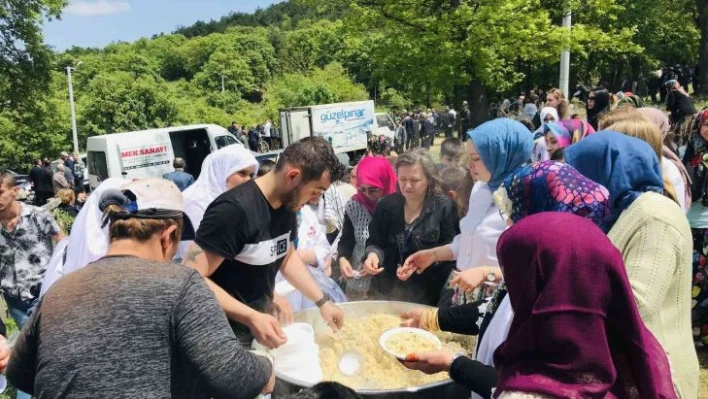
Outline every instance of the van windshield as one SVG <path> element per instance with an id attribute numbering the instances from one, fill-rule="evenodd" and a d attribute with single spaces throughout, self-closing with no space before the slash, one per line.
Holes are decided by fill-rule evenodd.
<path id="1" fill-rule="evenodd" d="M 392 131 L 394 128 L 388 115 L 376 115 L 378 127 L 389 127 Z"/>
<path id="2" fill-rule="evenodd" d="M 234 138 L 230 136 L 226 135 L 222 136 L 219 136 L 215 137 L 215 141 L 218 148 L 219 149 L 235 144 L 237 144 L 237 140 Z"/>
<path id="3" fill-rule="evenodd" d="M 91 174 L 97 176 L 98 180 L 101 181 L 108 179 L 108 168 L 106 156 L 105 152 L 99 151 L 89 151 L 87 155 L 87 167 Z"/>

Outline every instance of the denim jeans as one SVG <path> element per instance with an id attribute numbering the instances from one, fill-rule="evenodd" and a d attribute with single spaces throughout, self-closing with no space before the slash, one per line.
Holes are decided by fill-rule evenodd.
<path id="1" fill-rule="evenodd" d="M 28 312 L 33 309 L 39 300 L 39 297 L 29 301 L 23 300 L 3 294 L 6 303 L 10 314 L 20 331 L 24 325 L 28 320 L 30 316 Z M 31 399 L 31 395 L 18 390 L 16 398 L 19 399 Z"/>

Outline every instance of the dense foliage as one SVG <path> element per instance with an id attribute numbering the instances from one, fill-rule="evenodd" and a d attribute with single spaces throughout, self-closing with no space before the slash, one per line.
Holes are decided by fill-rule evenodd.
<path id="1" fill-rule="evenodd" d="M 0 15 L 3 34 L 0 43 L 0 91 L 5 100 L 0 107 L 0 164 L 22 169 L 38 156 L 51 156 L 70 147 L 71 136 L 65 67 L 83 61 L 73 75 L 81 147 L 89 135 L 193 123 L 215 123 L 227 126 L 232 120 L 251 126 L 269 118 L 277 121 L 278 108 L 373 98 L 381 109 L 406 108 L 472 101 L 478 122 L 486 116 L 485 107 L 488 99 L 496 99 L 538 86 L 549 87 L 557 85 L 559 53 L 564 46 L 572 48 L 572 84 L 604 82 L 613 89 L 626 77 L 635 77 L 666 64 L 695 64 L 698 60 L 702 16 L 695 5 L 706 0 L 422 0 L 289 0 L 251 14 L 236 13 L 211 22 L 198 21 L 194 25 L 131 43 L 113 43 L 101 49 L 74 48 L 55 54 L 43 45 L 39 22 L 47 16 L 57 17 L 66 0 L 9 1 L 10 9 Z M 571 34 L 559 26 L 566 6 L 574 10 L 574 26 Z M 17 26 L 15 38 L 7 36 L 6 26 Z"/>

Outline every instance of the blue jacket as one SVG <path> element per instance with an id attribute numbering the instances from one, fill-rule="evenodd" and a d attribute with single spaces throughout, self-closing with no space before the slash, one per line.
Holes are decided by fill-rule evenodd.
<path id="1" fill-rule="evenodd" d="M 163 175 L 164 179 L 171 181 L 182 191 L 186 190 L 190 185 L 194 183 L 194 177 L 190 174 L 180 170 L 174 171 Z"/>

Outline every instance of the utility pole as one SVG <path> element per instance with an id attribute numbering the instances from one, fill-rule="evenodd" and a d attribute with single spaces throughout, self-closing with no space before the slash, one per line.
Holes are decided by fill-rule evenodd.
<path id="1" fill-rule="evenodd" d="M 223 95 L 225 92 L 225 78 L 223 74 L 221 74 L 221 89 Z"/>
<path id="2" fill-rule="evenodd" d="M 564 48 L 561 54 L 560 77 L 559 87 L 568 98 L 569 94 L 569 79 L 570 55 L 569 42 L 566 48 Z M 571 7 L 567 1 L 565 12 L 563 18 L 562 25 L 565 30 L 568 40 L 570 40 L 572 21 L 572 12 L 569 7 Z"/>
<path id="3" fill-rule="evenodd" d="M 66 68 L 67 74 L 70 106 L 71 118 L 73 145 L 73 151 L 78 154 L 79 148 L 77 126 L 75 108 L 74 97 L 73 92 L 72 71 L 76 69 L 68 65 Z M 82 63 L 81 61 L 77 63 L 76 68 Z"/>

